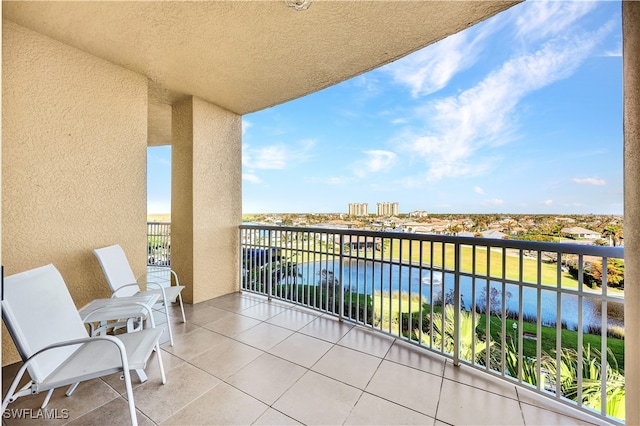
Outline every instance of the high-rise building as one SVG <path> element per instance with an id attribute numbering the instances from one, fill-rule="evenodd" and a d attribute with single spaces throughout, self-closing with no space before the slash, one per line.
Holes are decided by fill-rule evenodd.
<path id="1" fill-rule="evenodd" d="M 369 216 L 368 203 L 351 203 L 348 205 L 349 209 L 349 215 L 352 216 Z"/>
<path id="2" fill-rule="evenodd" d="M 399 214 L 399 202 L 385 202 L 383 203 L 377 203 L 377 216 L 394 216 Z"/>

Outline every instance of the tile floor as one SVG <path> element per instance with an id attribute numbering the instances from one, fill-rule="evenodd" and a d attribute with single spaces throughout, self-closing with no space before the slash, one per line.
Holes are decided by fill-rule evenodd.
<path id="1" fill-rule="evenodd" d="M 550 401 L 546 402 L 533 393 L 466 367 L 454 367 L 450 361 L 390 337 L 302 308 L 250 294 L 235 293 L 195 305 L 186 305 L 187 324 L 179 321 L 179 310 L 174 307 L 170 318 L 173 325 L 175 346 L 164 343 L 162 355 L 167 375 L 167 384 L 161 385 L 157 365 L 153 359 L 147 369 L 149 380 L 141 384 L 133 374 L 135 400 L 140 425 L 287 425 L 294 424 L 327 425 L 545 425 L 602 424 L 602 421 Z M 72 397 L 64 397 L 64 389 L 57 389 L 47 409 L 58 419 L 19 420 L 4 414 L 2 424 L 103 425 L 127 424 L 129 420 L 123 384 L 118 375 L 82 383 Z M 35 416 L 45 394 L 19 398 L 8 409 L 31 409 Z M 13 365 L 3 368 L 3 396 L 17 368 Z"/>

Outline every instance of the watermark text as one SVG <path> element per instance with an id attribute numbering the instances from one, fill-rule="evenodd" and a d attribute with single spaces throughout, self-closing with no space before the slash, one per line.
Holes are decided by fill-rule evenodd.
<path id="1" fill-rule="evenodd" d="M 49 419 L 69 419 L 69 409 L 44 409 L 40 408 L 36 409 L 25 408 L 21 409 L 12 409 L 6 408 L 3 413 L 3 419 L 38 419 L 42 420 Z"/>

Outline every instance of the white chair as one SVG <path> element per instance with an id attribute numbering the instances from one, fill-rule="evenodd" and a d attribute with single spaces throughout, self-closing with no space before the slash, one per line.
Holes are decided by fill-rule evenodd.
<path id="1" fill-rule="evenodd" d="M 133 273 L 125 254 L 120 245 L 113 245 L 106 247 L 93 250 L 101 266 L 112 292 L 112 297 L 116 297 L 131 296 L 139 293 L 143 294 L 148 293 L 157 293 L 161 294 L 158 303 L 163 305 L 167 320 L 167 326 L 171 346 L 174 345 L 173 335 L 170 321 L 168 308 L 169 304 L 178 300 L 180 305 L 183 322 L 186 322 L 181 293 L 185 287 L 180 285 L 177 274 L 172 270 L 167 271 L 173 275 L 176 285 L 171 285 L 171 280 L 161 280 L 154 278 L 154 281 L 139 282 Z M 146 290 L 142 291 L 140 285 L 146 285 Z"/>
<path id="2" fill-rule="evenodd" d="M 41 407 L 45 408 L 55 388 L 71 385 L 66 394 L 71 396 L 80 382 L 120 372 L 123 373 L 132 425 L 137 425 L 137 420 L 131 382 L 130 370 L 144 369 L 153 350 L 156 349 L 163 385 L 166 381 L 158 342 L 163 329 L 152 328 L 116 336 L 89 336 L 61 275 L 52 264 L 6 277 L 3 284 L 2 317 L 24 363 L 19 370 L 2 402 L 2 412 L 6 411 L 7 405 L 22 396 L 49 391 Z M 15 390 L 27 369 L 31 380 L 19 390 Z"/>

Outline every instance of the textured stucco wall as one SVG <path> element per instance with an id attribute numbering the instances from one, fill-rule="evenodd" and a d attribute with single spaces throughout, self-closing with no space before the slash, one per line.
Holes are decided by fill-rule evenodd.
<path id="1" fill-rule="evenodd" d="M 147 135 L 147 82 L 146 78 L 21 27 L 9 21 L 3 21 L 2 104 L 3 147 L 2 152 L 2 259 L 6 276 L 51 262 L 59 269 L 78 308 L 95 298 L 109 296 L 108 287 L 92 251 L 96 247 L 120 243 L 126 251 L 135 272 L 143 272 L 146 261 L 146 161 Z M 17 355 L 7 334 L 3 328 L 3 365 L 16 361 Z"/>
<path id="2" fill-rule="evenodd" d="M 640 425 L 640 367 L 637 362 L 640 351 L 640 201 L 640 30 L 640 2 L 625 1 L 622 6 L 623 14 L 623 62 L 624 84 L 624 226 L 625 248 L 625 345 L 626 425 Z"/>
<path id="3" fill-rule="evenodd" d="M 188 285 L 183 298 L 189 302 L 196 303 L 238 290 L 238 226 L 241 222 L 241 117 L 235 114 L 197 98 L 188 98 L 173 106 L 172 138 L 172 265 L 177 271 L 183 284 Z"/>

